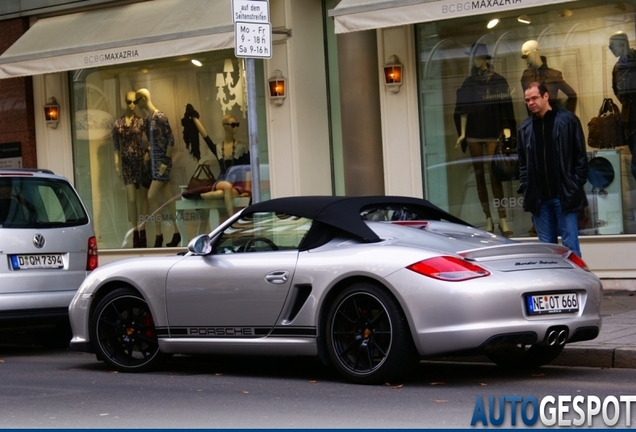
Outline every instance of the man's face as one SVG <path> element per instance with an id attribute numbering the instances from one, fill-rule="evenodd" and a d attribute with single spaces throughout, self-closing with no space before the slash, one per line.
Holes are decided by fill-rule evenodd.
<path id="1" fill-rule="evenodd" d="M 530 88 L 525 91 L 525 101 L 529 110 L 534 114 L 541 117 L 550 109 L 548 98 L 549 96 L 547 92 L 541 97 L 539 90 L 536 86 Z"/>

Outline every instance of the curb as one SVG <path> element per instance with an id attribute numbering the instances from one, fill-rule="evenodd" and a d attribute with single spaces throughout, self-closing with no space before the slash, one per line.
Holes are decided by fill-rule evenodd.
<path id="1" fill-rule="evenodd" d="M 632 369 L 636 368 L 636 348 L 627 346 L 597 347 L 581 346 L 571 345 L 567 345 L 559 357 L 549 364 L 551 365 L 581 367 L 620 368 L 628 368 Z"/>
<path id="2" fill-rule="evenodd" d="M 591 367 L 612 368 L 614 364 L 614 349 L 610 348 L 586 347 L 567 346 L 567 344 L 562 353 L 552 362 L 549 364 L 560 366 L 585 367 Z"/>
<path id="3" fill-rule="evenodd" d="M 623 346 L 603 347 L 577 346 L 573 344 L 566 346 L 561 354 L 553 361 L 546 366 L 590 367 L 603 368 L 621 368 L 636 369 L 636 347 Z M 475 356 L 456 356 L 442 357 L 431 359 L 427 359 L 427 361 L 439 361 L 464 363 L 468 362 L 493 364 L 485 355 L 477 355 Z"/>

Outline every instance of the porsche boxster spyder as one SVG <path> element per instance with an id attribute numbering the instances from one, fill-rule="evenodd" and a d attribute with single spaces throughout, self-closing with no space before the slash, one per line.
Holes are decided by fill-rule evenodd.
<path id="1" fill-rule="evenodd" d="M 358 383 L 378 383 L 407 378 L 420 359 L 459 354 L 483 354 L 502 367 L 537 367 L 555 360 L 566 344 L 595 338 L 600 332 L 602 285 L 582 259 L 561 245 L 532 242 L 519 242 L 478 229 L 422 199 L 391 196 L 355 197 L 308 196 L 273 199 L 247 206 L 210 233 L 192 239 L 185 254 L 127 259 L 103 265 L 88 276 L 71 303 L 72 349 L 91 352 L 111 367 L 124 372 L 146 371 L 156 368 L 172 354 L 316 356 L 337 369 L 347 380 Z"/>

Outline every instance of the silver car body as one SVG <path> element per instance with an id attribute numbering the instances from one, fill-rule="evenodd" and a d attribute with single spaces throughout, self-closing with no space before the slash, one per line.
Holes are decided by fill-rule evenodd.
<path id="1" fill-rule="evenodd" d="M 96 264 L 97 252 L 92 222 L 77 193 L 68 180 L 45 170 L 25 170 L 3 169 L 0 173 L 0 318 L 4 324 L 29 326 L 38 323 L 52 322 L 58 319 L 68 321 L 68 307 L 78 288 L 90 272 L 86 267 L 91 253 Z M 89 245 L 92 241 L 95 246 L 90 252 Z"/>
<path id="2" fill-rule="evenodd" d="M 600 328 L 601 283 L 595 275 L 577 266 L 567 259 L 568 250 L 562 246 L 542 243 L 520 243 L 453 221 L 429 220 L 411 227 L 385 221 L 366 220 L 361 222 L 377 236 L 377 241 L 369 242 L 342 232 L 317 247 L 306 250 L 283 250 L 246 253 L 207 253 L 197 246 L 208 241 L 208 237 L 194 239 L 187 255 L 132 259 L 107 264 L 87 277 L 70 306 L 71 323 L 74 331 L 71 348 L 93 352 L 90 326 L 97 301 L 110 291 L 123 286 L 136 290 L 148 305 L 156 327 L 159 349 L 163 353 L 272 354 L 279 355 L 322 355 L 326 315 L 334 300 L 334 293 L 356 281 L 371 281 L 389 292 L 403 313 L 419 357 L 428 357 L 459 353 L 481 352 L 518 337 L 539 343 L 547 339 L 550 328 L 566 328 L 568 342 L 595 338 Z M 440 256 L 453 256 L 475 263 L 489 272 L 488 276 L 462 281 L 440 280 L 422 275 L 408 268 L 412 264 Z M 530 315 L 526 305 L 528 294 L 573 293 L 581 304 L 575 312 Z M 211 245 L 216 244 L 243 216 L 239 213 L 210 234 Z M 248 206 L 243 215 L 252 211 Z"/>

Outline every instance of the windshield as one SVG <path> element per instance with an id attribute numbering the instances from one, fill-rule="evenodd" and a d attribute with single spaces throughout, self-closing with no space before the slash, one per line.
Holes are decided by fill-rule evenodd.
<path id="1" fill-rule="evenodd" d="M 8 177 L 0 179 L 0 228 L 48 228 L 84 225 L 90 221 L 79 198 L 69 183 L 64 180 L 40 177 Z"/>

